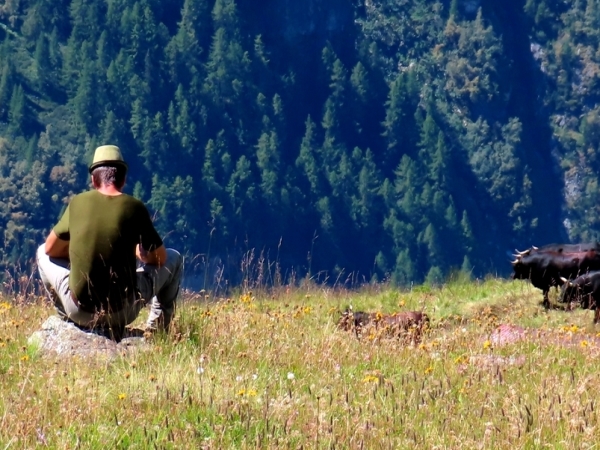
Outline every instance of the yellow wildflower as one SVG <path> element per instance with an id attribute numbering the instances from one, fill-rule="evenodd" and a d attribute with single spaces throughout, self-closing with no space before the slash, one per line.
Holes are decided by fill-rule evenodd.
<path id="1" fill-rule="evenodd" d="M 237 394 L 237 396 L 243 397 L 246 393 L 245 389 L 240 389 Z"/>
<path id="2" fill-rule="evenodd" d="M 587 347 L 589 344 L 587 340 L 583 340 L 580 342 L 580 346 L 583 347 Z"/>
<path id="3" fill-rule="evenodd" d="M 368 383 L 379 382 L 379 377 L 372 375 L 368 375 L 362 380 L 364 384 L 365 383 Z"/>
<path id="4" fill-rule="evenodd" d="M 427 374 L 431 373 L 433 371 L 433 367 L 430 366 L 426 369 L 425 369 L 424 373 Z"/>
<path id="5" fill-rule="evenodd" d="M 29 359 L 29 355 L 24 355 L 20 358 L 21 360 L 22 361 L 28 361 Z"/>
<path id="6" fill-rule="evenodd" d="M 483 344 L 483 348 L 486 349 L 492 348 L 491 347 L 491 342 L 488 340 L 486 340 Z"/>
<path id="7" fill-rule="evenodd" d="M 566 332 L 570 332 L 574 333 L 578 331 L 579 331 L 579 327 L 576 325 L 570 324 L 572 325 L 564 326 L 563 325 L 562 330 Z"/>
<path id="8" fill-rule="evenodd" d="M 254 299 L 254 298 L 251 291 L 241 295 L 240 297 L 240 301 L 243 303 L 251 303 Z"/>
<path id="9" fill-rule="evenodd" d="M 459 364 L 466 363 L 467 359 L 465 356 L 460 356 L 455 359 L 455 363 Z"/>
<path id="10" fill-rule="evenodd" d="M 124 400 L 126 398 L 126 394 L 125 393 L 121 393 L 118 395 L 118 399 L 120 400 Z"/>

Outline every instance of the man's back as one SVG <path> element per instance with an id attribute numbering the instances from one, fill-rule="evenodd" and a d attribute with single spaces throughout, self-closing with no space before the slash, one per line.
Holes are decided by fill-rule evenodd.
<path id="1" fill-rule="evenodd" d="M 148 211 L 142 202 L 128 195 L 105 195 L 95 190 L 76 195 L 71 201 L 68 208 L 54 230 L 60 239 L 69 240 L 69 253 L 71 268 L 69 283 L 72 292 L 83 309 L 90 311 L 100 309 L 118 311 L 123 307 L 123 302 L 134 297 L 136 289 L 136 267 L 135 248 L 137 244 L 150 251 L 161 246 L 162 241 L 153 226 Z"/>

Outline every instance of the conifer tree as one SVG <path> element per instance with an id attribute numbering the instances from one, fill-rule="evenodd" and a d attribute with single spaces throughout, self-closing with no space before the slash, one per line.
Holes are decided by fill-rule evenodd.
<path id="1" fill-rule="evenodd" d="M 237 217 L 245 221 L 251 220 L 253 216 L 253 209 L 257 207 L 255 204 L 257 200 L 256 185 L 250 161 L 243 154 L 238 160 L 226 188 L 232 208 L 232 210 Z"/>
<path id="2" fill-rule="evenodd" d="M 215 30 L 212 41 L 206 69 L 207 73 L 204 85 L 204 90 L 214 104 L 221 108 L 228 104 L 237 104 L 237 101 L 243 97 L 248 70 L 250 66 L 250 60 L 247 52 L 243 49 L 239 35 L 237 7 L 234 0 L 216 0 L 212 13 Z"/>
<path id="3" fill-rule="evenodd" d="M 15 134 L 22 132 L 26 116 L 26 100 L 23 88 L 20 84 L 16 84 L 13 88 L 10 100 L 10 104 L 8 114 L 8 118 L 10 130 Z"/>
<path id="4" fill-rule="evenodd" d="M 305 123 L 305 133 L 300 146 L 299 154 L 296 160 L 296 165 L 302 172 L 308 181 L 309 187 L 309 192 L 318 197 L 324 194 L 323 189 L 321 160 L 317 160 L 318 156 L 316 129 L 316 125 L 312 120 L 310 116 L 308 116 Z"/>
<path id="5" fill-rule="evenodd" d="M 49 82 L 52 69 L 50 59 L 50 55 L 48 46 L 48 42 L 44 34 L 40 34 L 36 44 L 34 56 L 34 63 L 36 82 L 37 86 L 40 91 L 44 91 Z"/>
<path id="6" fill-rule="evenodd" d="M 0 76 L 0 119 L 6 119 L 8 116 L 10 101 L 15 84 L 15 80 L 14 67 L 11 61 L 5 59 Z"/>
<path id="7" fill-rule="evenodd" d="M 256 148 L 257 165 L 260 171 L 261 180 L 260 184 L 263 196 L 270 207 L 275 207 L 279 204 L 280 188 L 279 171 L 280 173 L 280 154 L 278 138 L 274 131 L 270 133 L 263 133 L 259 139 Z"/>

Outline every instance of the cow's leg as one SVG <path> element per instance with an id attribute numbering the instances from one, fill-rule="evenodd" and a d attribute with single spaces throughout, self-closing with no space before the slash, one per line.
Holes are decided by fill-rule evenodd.
<path id="1" fill-rule="evenodd" d="M 549 289 L 543 291 L 543 300 L 542 304 L 544 308 L 544 309 L 548 310 L 550 308 L 550 304 L 548 295 L 549 293 Z"/>
<path id="2" fill-rule="evenodd" d="M 595 307 L 594 314 L 594 325 L 598 323 L 600 319 L 600 309 L 596 308 Z"/>

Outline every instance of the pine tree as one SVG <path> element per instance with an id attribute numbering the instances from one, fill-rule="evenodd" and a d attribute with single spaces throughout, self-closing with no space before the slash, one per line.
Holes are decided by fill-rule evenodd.
<path id="1" fill-rule="evenodd" d="M 170 154 L 169 143 L 166 134 L 165 119 L 162 113 L 158 112 L 151 121 L 147 120 L 143 129 L 140 156 L 144 166 L 150 173 L 169 173 L 169 160 Z"/>
<path id="2" fill-rule="evenodd" d="M 8 116 L 10 101 L 15 85 L 15 78 L 14 66 L 10 60 L 4 60 L 5 64 L 3 65 L 0 77 L 0 119 L 6 119 Z"/>
<path id="3" fill-rule="evenodd" d="M 413 103 L 409 79 L 404 73 L 400 73 L 390 85 L 387 101 L 385 103 L 386 108 L 385 119 L 382 124 L 386 147 L 383 157 L 383 167 L 393 168 L 397 165 L 404 154 L 410 155 L 413 154 L 416 143 L 415 134 L 412 130 L 418 127 L 414 120 L 415 106 Z M 391 174 L 391 169 L 388 169 L 387 174 Z"/>
<path id="4" fill-rule="evenodd" d="M 37 41 L 34 56 L 34 66 L 37 88 L 41 91 L 45 90 L 51 79 L 52 66 L 50 60 L 50 55 L 47 38 L 44 34 L 41 33 Z"/>
<path id="5" fill-rule="evenodd" d="M 248 70 L 251 63 L 247 52 L 243 49 L 239 35 L 237 7 L 234 0 L 216 0 L 212 13 L 215 30 L 206 67 L 207 74 L 204 85 L 204 91 L 210 98 L 214 104 L 221 108 L 229 104 L 235 104 L 243 98 L 248 77 Z"/>
<path id="6" fill-rule="evenodd" d="M 408 218 L 411 223 L 416 223 L 424 217 L 422 212 L 419 192 L 422 188 L 423 184 L 419 169 L 416 162 L 407 155 L 404 155 L 398 167 L 395 172 L 395 177 L 394 186 L 398 200 L 398 206 L 404 215 Z"/>
<path id="7" fill-rule="evenodd" d="M 382 210 L 382 206 L 380 202 L 379 190 L 381 185 L 381 177 L 378 169 L 375 163 L 373 155 L 371 151 L 367 150 L 365 155 L 362 159 L 362 166 L 358 177 L 357 192 L 358 222 L 363 229 L 368 230 L 373 230 L 377 228 L 378 224 L 378 218 Z"/>
<path id="8" fill-rule="evenodd" d="M 103 97 L 99 89 L 94 62 L 88 62 L 85 66 L 80 77 L 77 90 L 75 95 L 71 101 L 77 121 L 81 124 L 83 132 L 93 133 L 97 129 L 100 118 L 103 112 L 104 106 L 101 100 Z"/>
<path id="9" fill-rule="evenodd" d="M 24 127 L 24 123 L 26 118 L 26 100 L 23 88 L 20 84 L 14 86 L 11 97 L 8 115 L 9 125 L 10 129 L 13 133 L 18 134 L 22 132 Z"/>
<path id="10" fill-rule="evenodd" d="M 250 162 L 243 154 L 236 163 L 235 169 L 232 174 L 226 188 L 232 208 L 232 210 L 238 219 L 249 220 L 253 217 L 253 209 L 257 200 L 253 170 Z"/>
<path id="11" fill-rule="evenodd" d="M 369 115 L 374 114 L 369 104 L 371 87 L 369 81 L 367 72 L 363 64 L 359 61 L 354 67 L 350 76 L 351 96 L 348 113 L 351 121 L 348 131 L 352 133 L 349 137 L 349 142 L 355 142 L 360 146 L 367 145 L 370 139 L 369 130 Z"/>
<path id="12" fill-rule="evenodd" d="M 210 8 L 207 0 L 185 0 L 183 6 L 181 13 L 181 20 L 178 24 L 178 31 L 169 44 L 166 52 L 169 56 L 171 68 L 171 79 L 174 84 L 185 83 L 186 85 L 190 83 L 194 74 L 203 72 L 201 54 L 208 48 L 210 41 Z"/>
<path id="13" fill-rule="evenodd" d="M 62 67 L 62 53 L 60 49 L 59 32 L 57 28 L 55 27 L 50 35 L 48 43 L 48 48 L 49 58 L 52 75 L 53 82 L 58 82 L 58 75 L 61 71 Z"/>
<path id="14" fill-rule="evenodd" d="M 280 173 L 280 154 L 278 138 L 275 132 L 261 134 L 256 147 L 257 165 L 260 171 L 261 180 L 260 184 L 263 196 L 266 200 L 268 205 L 273 207 L 279 204 L 280 188 L 279 171 Z"/>
<path id="15" fill-rule="evenodd" d="M 109 110 L 106 115 L 106 116 L 102 121 L 100 126 L 101 132 L 100 138 L 102 142 L 107 143 L 117 143 L 122 141 L 124 136 L 124 126 L 122 120 L 117 117 L 115 113 L 111 110 Z"/>
<path id="16" fill-rule="evenodd" d="M 296 167 L 300 169 L 307 179 L 310 187 L 309 192 L 318 197 L 323 194 L 322 177 L 321 171 L 322 169 L 321 163 L 317 158 L 318 153 L 317 146 L 316 125 L 312 120 L 310 116 L 308 116 L 305 123 L 305 133 L 300 146 L 299 154 L 296 160 Z"/>
<path id="17" fill-rule="evenodd" d="M 113 60 L 112 49 L 108 33 L 105 29 L 101 35 L 98 41 L 96 54 L 97 58 L 97 65 L 100 71 L 105 73 L 108 69 L 111 61 Z"/>
<path id="18" fill-rule="evenodd" d="M 397 254 L 395 265 L 392 275 L 392 280 L 396 285 L 407 286 L 414 282 L 418 282 L 413 258 L 408 250 L 404 249 Z"/>
<path id="19" fill-rule="evenodd" d="M 95 42 L 100 38 L 102 24 L 101 20 L 105 13 L 102 7 L 105 2 L 100 2 L 84 0 L 72 0 L 69 9 L 69 13 L 72 23 L 72 27 L 71 36 L 77 44 L 84 41 Z"/>

